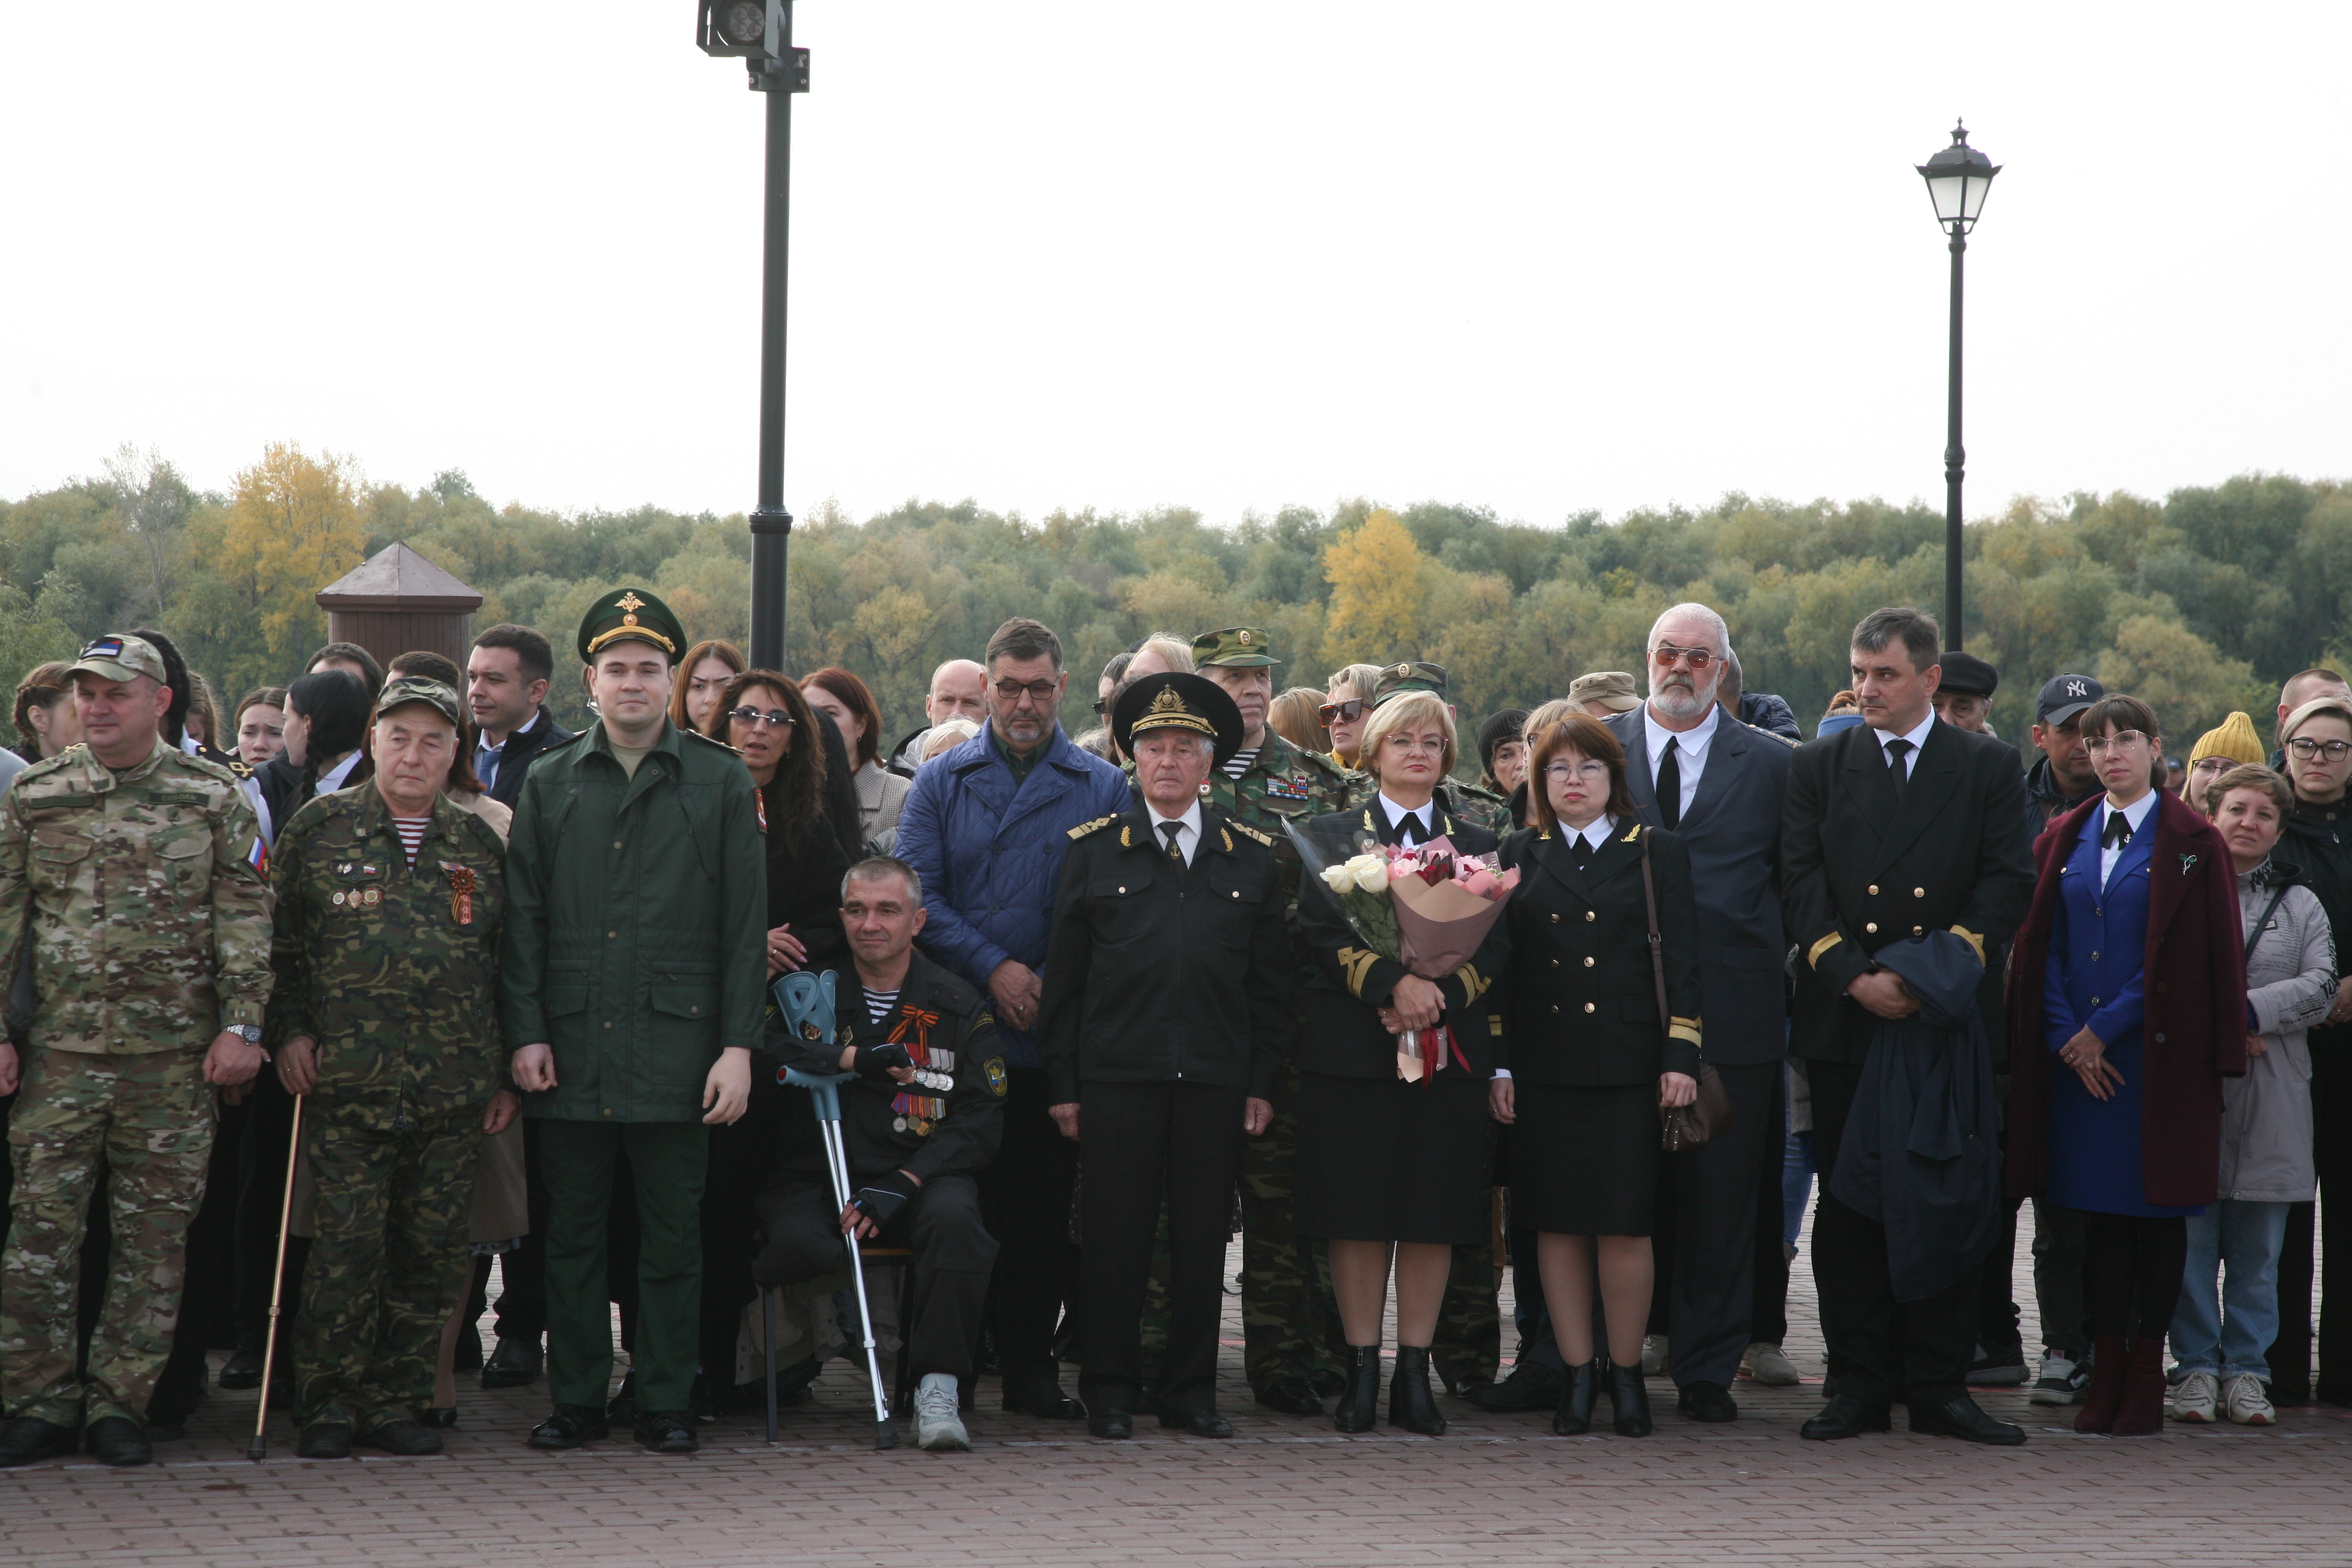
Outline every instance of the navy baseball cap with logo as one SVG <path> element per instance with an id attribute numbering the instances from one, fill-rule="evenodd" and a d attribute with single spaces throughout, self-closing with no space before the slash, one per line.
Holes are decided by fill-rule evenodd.
<path id="1" fill-rule="evenodd" d="M 2037 700 L 2035 722 L 2042 725 L 2062 724 L 2074 718 L 2105 695 L 2103 684 L 2094 678 L 2072 674 L 2060 674 L 2044 684 Z"/>

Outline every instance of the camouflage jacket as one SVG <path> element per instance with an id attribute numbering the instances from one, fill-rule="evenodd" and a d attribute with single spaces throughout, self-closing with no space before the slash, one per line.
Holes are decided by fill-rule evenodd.
<path id="1" fill-rule="evenodd" d="M 37 1007 L 29 1033 L 32 1046 L 84 1053 L 203 1052 L 226 1026 L 261 1024 L 269 989 L 270 902 L 257 821 L 236 777 L 222 767 L 159 742 L 145 762 L 117 774 L 80 744 L 24 770 L 0 799 L 0 974 L 15 974 L 29 941 Z"/>
<path id="2" fill-rule="evenodd" d="M 268 1036 L 273 1047 L 300 1035 L 318 1041 L 317 1098 L 329 1109 L 397 1131 L 415 1118 L 482 1107 L 506 1077 L 498 1011 L 499 952 L 506 902 L 503 845 L 481 819 L 438 796 L 412 868 L 378 787 L 371 781 L 311 800 L 294 815 L 278 837 L 270 864 L 277 910 Z"/>

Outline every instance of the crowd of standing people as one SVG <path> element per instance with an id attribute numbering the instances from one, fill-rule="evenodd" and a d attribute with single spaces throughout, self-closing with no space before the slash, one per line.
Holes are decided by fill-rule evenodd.
<path id="1" fill-rule="evenodd" d="M 701 1424 L 759 1400 L 761 1352 L 792 1402 L 835 1347 L 845 1237 L 905 1261 L 905 1351 L 918 1444 L 961 1449 L 980 1376 L 999 1378 L 1002 1408 L 1126 1438 L 1139 1417 L 1213 1439 L 1226 1247 L 1240 1233 L 1244 1373 L 1259 1405 L 1347 1431 L 1445 1432 L 1444 1398 L 1639 1438 L 1660 1377 L 1687 1420 L 1737 1421 L 1736 1384 L 1798 1382 L 1783 1346 L 1799 1215 L 1818 1182 L 1811 1248 L 1829 1366 L 1808 1439 L 1887 1431 L 2021 1444 L 1969 1391 L 2023 1384 L 2088 1432 L 2137 1435 L 2173 1420 L 2268 1426 L 2280 1404 L 2352 1398 L 2351 1233 L 2323 1247 L 2315 1191 L 2344 1168 L 2318 1134 L 2352 1087 L 2352 993 L 2334 945 L 2352 899 L 2352 684 L 2323 668 L 2286 683 L 2270 751 L 2238 713 L 2175 760 L 2147 703 L 2065 671 L 2039 687 L 2022 749 L 1993 732 L 2000 674 L 1911 609 L 1879 609 L 1853 627 L 1849 683 L 1808 741 L 1780 699 L 1748 689 L 1722 616 L 1700 603 L 1665 608 L 1630 671 L 1561 672 L 1559 698 L 1464 721 L 1444 669 L 1407 651 L 1297 688 L 1262 627 L 1149 636 L 1098 673 L 1091 726 L 1065 724 L 1072 676 L 1055 632 L 1023 617 L 933 673 L 921 726 L 897 741 L 856 673 L 761 669 L 626 585 L 588 608 L 564 672 L 541 633 L 494 626 L 455 659 L 330 643 L 298 674 L 226 707 L 159 631 L 111 633 L 21 679 L 0 793 L 0 963 L 12 982 L 0 1071 L 10 1150 L 0 1214 L 0 1466 L 75 1452 L 143 1464 L 213 1387 L 263 1390 L 310 1458 L 439 1450 L 460 1373 L 550 1396 L 530 1445 L 696 1451 Z M 837 1196 L 808 1101 L 784 1077 L 836 1081 L 846 1188 Z M 2011 1279 L 2028 1201 L 2042 1352 L 2030 1367 Z M 557 679 L 581 681 L 593 721 L 570 733 L 547 705 Z M 1505 1374 L 1497 1284 L 1513 1270 L 1516 1347 Z"/>

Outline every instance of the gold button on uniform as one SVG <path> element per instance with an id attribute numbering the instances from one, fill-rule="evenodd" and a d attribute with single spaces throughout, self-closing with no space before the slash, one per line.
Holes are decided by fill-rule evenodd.
<path id="1" fill-rule="evenodd" d="M 1925 898 L 1925 891 L 1924 888 L 1915 888 L 1914 892 L 1915 898 Z"/>
<path id="2" fill-rule="evenodd" d="M 1588 1014 L 1592 1014 L 1595 1010 L 1595 1005 L 1591 1002 L 1587 1002 L 1584 1005 L 1584 1011 Z"/>
<path id="3" fill-rule="evenodd" d="M 1555 958 L 1550 961 L 1550 967 L 1557 968 L 1560 966 L 1559 959 Z"/>
<path id="4" fill-rule="evenodd" d="M 1552 923 L 1559 923 L 1561 918 L 1559 914 L 1556 912 L 1550 916 Z"/>
<path id="5" fill-rule="evenodd" d="M 1559 1011 L 1558 1005 L 1552 1005 L 1550 1011 L 1556 1015 Z"/>
<path id="6" fill-rule="evenodd" d="M 1915 937 L 1919 936 L 1924 934 L 1924 928 L 1920 926 L 1915 925 L 1913 929 L 1913 933 Z"/>
<path id="7" fill-rule="evenodd" d="M 1878 885 L 1873 884 L 1866 887 L 1866 893 L 1870 896 L 1877 896 L 1880 890 Z"/>
<path id="8" fill-rule="evenodd" d="M 1590 922 L 1597 920 L 1597 914 L 1595 911 L 1588 910 L 1585 916 L 1586 920 Z"/>
<path id="9" fill-rule="evenodd" d="M 1583 963 L 1585 967 L 1590 968 L 1594 967 L 1596 962 L 1594 957 L 1589 955 L 1584 958 Z"/>
<path id="10" fill-rule="evenodd" d="M 1878 929 L 1877 924 L 1874 921 L 1865 923 L 1865 930 L 1866 933 L 1875 933 Z"/>

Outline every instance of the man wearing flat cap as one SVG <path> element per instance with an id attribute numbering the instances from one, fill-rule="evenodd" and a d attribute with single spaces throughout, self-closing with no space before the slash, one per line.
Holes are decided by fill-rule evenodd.
<path id="1" fill-rule="evenodd" d="M 1954 727 L 1984 734 L 1992 734 L 1989 721 L 1991 701 L 1999 684 L 1998 671 L 1983 658 L 1958 650 L 1947 650 L 1941 657 L 1941 679 L 1933 700 L 1937 717 Z"/>
<path id="2" fill-rule="evenodd" d="M 1143 677 L 1121 695 L 1111 712 L 1113 737 L 1136 763 L 1137 805 L 1075 828 L 1062 864 L 1047 949 L 1039 1038 L 1055 1123 L 1080 1145 L 1082 1396 L 1096 1436 L 1129 1437 L 1142 1375 L 1140 1321 L 1158 1211 L 1165 1201 L 1170 1247 L 1170 1325 L 1157 1386 L 1160 1424 L 1207 1437 L 1233 1435 L 1213 1404 L 1223 1264 L 1242 1137 L 1264 1132 L 1293 1026 L 1282 882 L 1270 838 L 1202 801 L 1202 785 L 1243 741 L 1241 711 L 1215 683 L 1193 673 L 1168 672 Z"/>
<path id="3" fill-rule="evenodd" d="M 551 1213 L 545 1257 L 551 1415 L 530 1433 L 531 1447 L 565 1449 L 607 1436 L 606 1395 L 613 1363 L 606 1286 L 606 1220 L 616 1159 L 626 1152 L 640 1215 L 639 1313 L 634 1354 L 638 1440 L 654 1452 L 689 1453 L 699 1447 L 688 1400 L 697 1365 L 702 1263 L 698 1211 L 708 1170 L 708 1128 L 742 1116 L 765 1009 L 765 855 L 751 777 L 731 749 L 670 724 L 667 713 L 685 634 L 665 604 L 646 590 L 625 587 L 601 596 L 583 616 L 576 645 L 598 723 L 535 761 L 517 801 L 508 862 L 509 907 L 500 971 L 501 1018 L 526 1115 L 537 1121 Z"/>
<path id="4" fill-rule="evenodd" d="M 7 1134 L 15 1177 L 13 1222 L 0 1277 L 0 1467 L 88 1447 L 103 1464 L 143 1464 L 152 1458 L 141 1422 L 170 1351 L 184 1268 L 186 1231 L 203 1199 L 215 1130 L 214 1090 L 248 1084 L 263 1063 L 262 1012 L 269 993 L 270 911 L 257 820 L 236 774 L 164 742 L 162 730 L 173 700 L 163 656 L 142 637 L 110 633 L 86 645 L 70 671 L 82 742 L 21 772 L 0 800 L 0 975 L 15 975 L 28 947 L 37 1006 L 24 1058 L 0 1042 L 0 1093 L 18 1093 Z M 75 1324 L 85 1215 L 100 1166 L 106 1168 L 112 1240 L 108 1279 L 83 1372 L 77 1369 Z"/>

